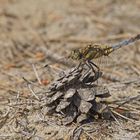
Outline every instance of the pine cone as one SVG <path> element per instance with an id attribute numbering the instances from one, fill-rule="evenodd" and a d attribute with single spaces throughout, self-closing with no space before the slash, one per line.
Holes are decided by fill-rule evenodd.
<path id="1" fill-rule="evenodd" d="M 50 85 L 47 92 L 46 103 L 46 107 L 48 111 L 47 114 L 52 114 L 50 115 L 56 114 L 58 113 L 62 115 L 62 120 L 63 124 L 68 124 L 74 121 L 75 119 L 78 123 L 84 121 L 88 119 L 92 116 L 93 119 L 95 114 L 96 115 L 103 115 L 103 111 L 107 111 L 107 106 L 104 104 L 96 101 L 96 98 L 106 98 L 110 96 L 108 89 L 104 87 L 95 85 L 95 81 L 99 79 L 102 74 L 101 72 L 94 73 L 87 69 L 86 65 L 81 65 L 83 66 L 73 68 L 69 71 L 64 72 L 59 74 L 58 78 Z"/>

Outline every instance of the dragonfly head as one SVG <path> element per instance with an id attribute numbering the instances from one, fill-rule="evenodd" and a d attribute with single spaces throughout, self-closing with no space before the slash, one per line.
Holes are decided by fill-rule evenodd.
<path id="1" fill-rule="evenodd" d="M 82 59 L 82 55 L 79 49 L 76 49 L 72 51 L 69 57 L 70 58 L 74 60 L 78 60 Z"/>

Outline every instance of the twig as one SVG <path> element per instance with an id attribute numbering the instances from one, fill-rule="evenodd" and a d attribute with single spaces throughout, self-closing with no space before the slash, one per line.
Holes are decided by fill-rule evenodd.
<path id="1" fill-rule="evenodd" d="M 136 122 L 134 120 L 124 116 L 113 110 L 111 110 L 113 113 L 119 116 L 124 119 L 131 121 L 132 122 Z"/>
<path id="2" fill-rule="evenodd" d="M 135 100 L 139 100 L 140 99 L 140 95 L 138 95 L 127 99 L 122 103 L 117 106 L 116 108 L 118 108 L 123 105 L 130 102 L 131 101 Z"/>
<path id="3" fill-rule="evenodd" d="M 19 96 L 19 91 L 17 92 L 16 101 L 16 105 L 18 102 L 18 101 L 20 94 Z"/>
<path id="4" fill-rule="evenodd" d="M 34 72 L 39 84 L 42 84 L 40 79 L 38 73 L 34 64 L 32 64 L 32 65 Z"/>
<path id="5" fill-rule="evenodd" d="M 29 85 L 28 83 L 28 87 L 31 92 L 36 99 L 39 100 L 41 100 L 39 98 L 35 93 L 31 87 L 30 83 Z"/>
<path id="6" fill-rule="evenodd" d="M 93 140 L 95 139 L 87 132 L 88 131 L 83 130 L 84 133 Z"/>
<path id="7" fill-rule="evenodd" d="M 121 128 L 122 126 L 118 120 L 111 111 L 110 109 L 110 111 L 111 115 L 114 119 L 119 125 Z"/>
<path id="8" fill-rule="evenodd" d="M 43 90 L 47 90 L 43 88 L 33 82 L 28 80 L 24 77 L 22 77 L 25 82 L 27 82 L 27 84 L 30 84 Z"/>

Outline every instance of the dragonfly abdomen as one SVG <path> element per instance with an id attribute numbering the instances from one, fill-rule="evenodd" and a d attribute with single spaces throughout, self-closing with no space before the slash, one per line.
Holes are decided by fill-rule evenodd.
<path id="1" fill-rule="evenodd" d="M 140 34 L 136 35 L 136 36 L 131 38 L 127 40 L 125 40 L 121 42 L 111 46 L 113 47 L 111 48 L 116 49 L 121 48 L 121 47 L 129 45 L 140 39 Z"/>

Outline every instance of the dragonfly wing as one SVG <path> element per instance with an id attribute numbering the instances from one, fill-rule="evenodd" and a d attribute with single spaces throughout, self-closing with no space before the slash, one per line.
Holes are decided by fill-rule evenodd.
<path id="1" fill-rule="evenodd" d="M 109 58 L 108 56 L 104 56 L 94 59 L 93 58 L 93 62 L 101 69 L 99 70 L 104 70 L 105 67 L 107 67 Z"/>

